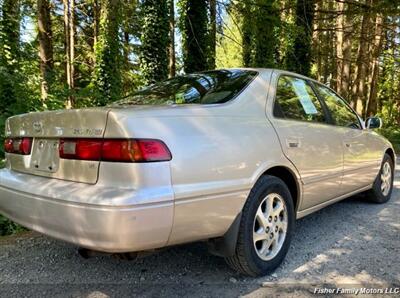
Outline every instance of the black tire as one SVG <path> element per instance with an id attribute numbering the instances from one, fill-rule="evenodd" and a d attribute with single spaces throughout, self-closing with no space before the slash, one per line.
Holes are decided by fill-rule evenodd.
<path id="1" fill-rule="evenodd" d="M 366 192 L 366 196 L 369 201 L 380 204 L 385 203 L 390 200 L 393 188 L 394 174 L 394 162 L 389 154 L 385 154 L 383 158 L 381 167 L 379 172 L 373 184 L 373 185 L 372 189 Z M 385 196 L 382 192 L 381 187 L 382 183 L 381 176 L 385 163 L 387 163 L 390 165 L 391 173 L 390 190 Z"/>
<path id="2" fill-rule="evenodd" d="M 247 275 L 254 276 L 262 276 L 271 272 L 281 264 L 287 254 L 290 244 L 295 224 L 295 214 L 293 201 L 289 190 L 286 184 L 279 178 L 272 176 L 265 175 L 260 178 L 251 191 L 243 209 L 242 214 L 235 254 L 234 256 L 226 258 L 226 263 L 235 270 Z M 277 193 L 284 201 L 287 213 L 287 225 L 286 236 L 278 253 L 271 259 L 266 261 L 260 258 L 257 253 L 253 243 L 253 233 L 255 216 L 258 208 L 268 194 Z"/>

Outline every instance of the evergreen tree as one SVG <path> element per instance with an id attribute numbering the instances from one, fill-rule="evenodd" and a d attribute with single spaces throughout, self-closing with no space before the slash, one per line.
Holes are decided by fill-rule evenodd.
<path id="1" fill-rule="evenodd" d="M 95 59 L 96 63 L 94 81 L 97 93 L 97 104 L 104 105 L 111 101 L 118 99 L 121 95 L 122 84 L 121 79 L 121 63 L 122 59 L 121 54 L 121 48 L 122 48 L 119 36 L 119 31 L 121 20 L 121 11 L 120 13 L 121 4 L 119 0 L 102 0 L 101 5 L 99 30 L 99 34 L 95 46 Z"/>
<path id="2" fill-rule="evenodd" d="M 141 5 L 142 21 L 142 27 L 140 59 L 140 65 L 144 82 L 148 84 L 168 78 L 168 63 L 169 31 L 169 12 L 166 0 L 159 1 L 153 0 L 144 0 Z"/>

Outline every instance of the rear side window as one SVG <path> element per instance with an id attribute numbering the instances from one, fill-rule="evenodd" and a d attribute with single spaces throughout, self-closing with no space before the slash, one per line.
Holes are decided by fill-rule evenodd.
<path id="1" fill-rule="evenodd" d="M 128 96 L 125 98 L 112 104 L 112 106 L 135 105 L 145 104 L 150 105 L 177 104 L 213 104 L 224 103 L 231 100 L 243 90 L 253 79 L 257 75 L 257 71 L 252 71 L 236 69 L 220 70 L 196 73 L 180 76 L 160 82 L 156 83 Z"/>
<path id="2" fill-rule="evenodd" d="M 335 125 L 359 129 L 361 128 L 358 116 L 355 113 L 343 100 L 332 91 L 326 87 L 318 84 L 315 84 L 316 89 L 320 96 L 322 100 L 326 103 L 327 107 L 330 112 L 333 119 Z"/>
<path id="3" fill-rule="evenodd" d="M 325 122 L 325 115 L 318 99 L 311 87 L 306 81 L 298 78 L 287 76 L 281 76 L 278 81 L 278 85 L 277 87 L 273 113 L 275 117 L 289 119 L 304 121 L 321 122 Z"/>

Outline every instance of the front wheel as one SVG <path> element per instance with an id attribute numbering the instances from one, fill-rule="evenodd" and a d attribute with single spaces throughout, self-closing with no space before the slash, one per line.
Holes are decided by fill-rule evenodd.
<path id="1" fill-rule="evenodd" d="M 367 191 L 366 195 L 369 200 L 375 203 L 386 203 L 390 199 L 393 187 L 394 175 L 394 162 L 391 157 L 387 154 L 385 154 L 382 163 L 380 171 L 374 182 L 373 186 L 371 190 Z"/>
<path id="2" fill-rule="evenodd" d="M 264 275 L 272 271 L 281 264 L 288 251 L 294 227 L 295 218 L 293 202 L 290 192 L 285 183 L 280 179 L 276 177 L 267 175 L 260 178 L 251 192 L 242 212 L 242 215 L 235 255 L 231 257 L 226 258 L 227 263 L 234 269 L 247 275 L 254 276 L 259 276 Z"/>

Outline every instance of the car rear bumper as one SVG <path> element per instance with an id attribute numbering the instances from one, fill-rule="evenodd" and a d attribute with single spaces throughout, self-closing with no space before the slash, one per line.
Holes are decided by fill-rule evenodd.
<path id="1" fill-rule="evenodd" d="M 108 252 L 124 252 L 137 251 L 161 247 L 166 244 L 171 231 L 173 214 L 173 195 L 169 197 L 168 193 L 160 193 L 158 203 L 153 192 L 151 202 L 146 202 L 136 197 L 144 195 L 134 190 L 122 190 L 105 188 L 88 185 L 57 180 L 17 173 L 7 170 L 0 170 L 0 213 L 14 221 L 24 226 L 49 236 L 91 249 Z M 103 205 L 91 203 L 97 202 L 103 195 L 112 200 L 111 194 L 120 205 Z M 77 189 L 81 189 L 80 202 L 71 200 Z M 45 187 L 46 182 L 51 184 L 51 191 Z M 66 184 L 70 184 L 70 192 L 66 191 Z M 36 194 L 31 191 L 31 187 L 36 187 Z M 65 200 L 61 198 L 60 192 L 65 196 Z M 15 185 L 20 185 L 19 189 L 15 189 Z M 38 188 L 42 188 L 41 194 L 39 194 Z M 22 180 L 29 180 L 22 184 Z"/>

